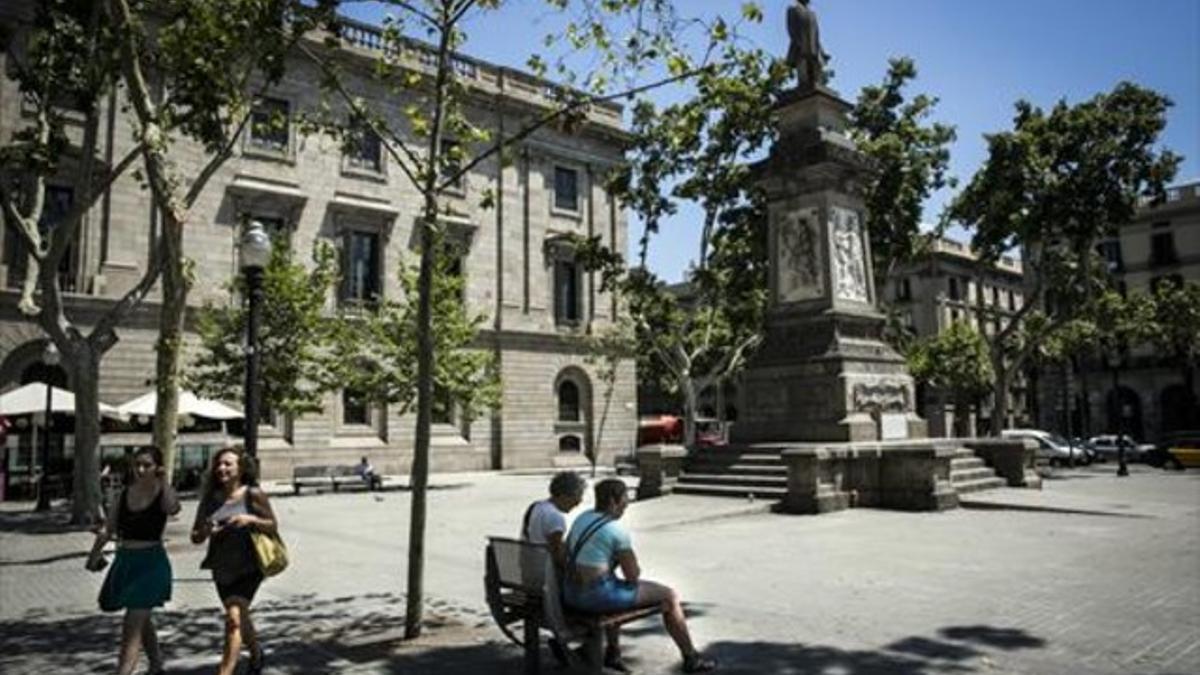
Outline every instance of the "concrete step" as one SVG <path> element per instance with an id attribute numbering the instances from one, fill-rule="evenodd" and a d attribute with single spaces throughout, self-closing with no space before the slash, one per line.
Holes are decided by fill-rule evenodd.
<path id="1" fill-rule="evenodd" d="M 962 482 L 953 482 L 953 486 L 959 494 L 963 494 L 1003 487 L 1006 483 L 998 477 L 994 476 L 990 478 L 984 478 Z"/>
<path id="2" fill-rule="evenodd" d="M 786 487 L 787 481 L 786 475 L 736 474 L 704 474 L 688 472 L 680 475 L 678 484 L 714 484 L 775 487 Z"/>
<path id="3" fill-rule="evenodd" d="M 766 464 L 735 463 L 731 464 L 719 463 L 714 460 L 689 462 L 685 469 L 685 473 L 711 474 L 715 473 L 722 474 L 737 474 L 741 475 L 750 474 L 775 475 L 786 476 L 787 468 L 781 464 L 774 465 Z"/>
<path id="4" fill-rule="evenodd" d="M 956 457 L 951 460 L 951 471 L 973 469 L 982 467 L 986 467 L 986 463 L 981 459 L 973 456 L 969 458 L 964 457 L 962 458 Z"/>
<path id="5" fill-rule="evenodd" d="M 726 463 L 742 463 L 776 465 L 783 465 L 782 455 L 765 453 L 724 451 L 718 452 L 700 451 L 688 457 L 687 462 L 704 461 Z"/>
<path id="6" fill-rule="evenodd" d="M 986 467 L 980 467 L 972 469 L 958 470 L 952 469 L 950 473 L 950 481 L 956 484 L 987 478 L 995 478 L 999 480 L 994 471 Z"/>
<path id="7" fill-rule="evenodd" d="M 786 494 L 786 487 L 767 487 L 718 484 L 694 484 L 681 482 L 675 486 L 675 493 L 747 498 L 752 495 L 759 499 L 769 499 L 773 500 L 782 499 Z"/>

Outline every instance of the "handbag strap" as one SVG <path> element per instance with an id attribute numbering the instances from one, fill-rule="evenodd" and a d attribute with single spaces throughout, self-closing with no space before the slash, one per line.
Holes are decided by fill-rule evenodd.
<path id="1" fill-rule="evenodd" d="M 532 514 L 539 502 L 535 501 L 529 505 L 525 512 L 523 517 L 522 536 L 526 541 L 530 540 L 530 532 L 529 528 Z"/>

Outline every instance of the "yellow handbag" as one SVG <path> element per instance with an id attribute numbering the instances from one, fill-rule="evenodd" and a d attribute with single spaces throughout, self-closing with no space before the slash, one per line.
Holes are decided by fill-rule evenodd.
<path id="1" fill-rule="evenodd" d="M 285 570 L 288 564 L 288 558 L 287 547 L 277 533 L 267 533 L 252 531 L 251 537 L 257 563 L 262 573 L 266 577 L 274 576 Z"/>

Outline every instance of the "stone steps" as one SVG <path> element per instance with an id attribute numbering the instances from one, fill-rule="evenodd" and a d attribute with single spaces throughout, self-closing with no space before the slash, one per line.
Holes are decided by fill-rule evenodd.
<path id="1" fill-rule="evenodd" d="M 723 496 L 747 498 L 753 494 L 755 498 L 780 499 L 786 494 L 787 470 L 780 451 L 759 447 L 741 448 L 706 448 L 688 457 L 674 489 L 675 493 Z M 959 448 L 951 461 L 950 483 L 960 495 L 1004 486 L 1005 482 L 969 449 Z"/>

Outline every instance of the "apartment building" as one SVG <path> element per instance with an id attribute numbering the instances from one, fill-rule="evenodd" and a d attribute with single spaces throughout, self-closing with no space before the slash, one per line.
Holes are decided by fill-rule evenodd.
<path id="1" fill-rule="evenodd" d="M 498 354 L 504 390 L 502 406 L 493 416 L 467 423 L 446 407 L 435 421 L 432 461 L 433 471 L 576 465 L 593 449 L 603 462 L 626 447 L 636 428 L 634 362 L 623 363 L 611 393 L 588 362 L 584 336 L 614 321 L 619 302 L 575 262 L 568 235 L 598 236 L 616 251 L 626 250 L 626 216 L 604 186 L 604 175 L 622 161 L 625 136 L 619 104 L 596 105 L 580 130 L 542 129 L 522 141 L 511 165 L 492 158 L 475 167 L 445 198 L 443 228 L 459 247 L 467 308 L 488 320 L 478 344 Z M 327 135 L 302 133 L 296 117 L 319 104 L 321 75 L 311 63 L 295 58 L 282 81 L 263 96 L 252 114 L 259 119 L 286 118 L 286 127 L 252 123 L 233 156 L 214 177 L 195 208 L 185 236 L 186 253 L 195 264 L 196 281 L 188 304 L 231 301 L 224 285 L 236 274 L 241 224 L 249 217 L 264 222 L 276 240 L 286 240 L 304 261 L 316 241 L 330 241 L 342 251 L 344 279 L 330 303 L 359 303 L 374 297 L 398 298 L 397 265 L 416 258 L 416 230 L 422 199 L 370 134 L 350 149 Z M 384 473 L 407 473 L 412 459 L 413 419 L 390 408 L 358 405 L 351 392 L 333 392 L 322 412 L 292 419 L 270 416 L 260 427 L 260 455 L 267 478 L 289 478 L 294 465 L 355 462 L 365 454 Z M 153 200 L 131 174 L 116 181 L 86 217 L 60 273 L 70 316 L 85 327 L 138 280 L 146 265 L 157 222 Z M 552 106 L 554 85 L 522 72 L 459 55 L 454 70 L 469 94 L 466 114 L 503 138 Z M 16 309 L 26 258 L 22 243 L 7 224 L 0 242 L 0 390 L 52 376 L 70 387 L 70 374 L 40 363 L 46 339 L 38 325 Z M 117 404 L 149 390 L 153 377 L 158 303 L 152 296 L 117 332 L 118 341 L 102 364 L 101 400 Z M 346 20 L 341 27 L 348 87 L 400 123 L 407 100 L 372 83 L 367 70 L 385 45 L 380 28 Z M 13 65 L 0 53 L 0 144 L 29 122 L 29 112 L 9 74 Z M 120 94 L 102 102 L 101 154 L 119 158 L 133 145 Z M 69 179 L 46 184 L 47 226 L 77 198 Z M 9 473 L 29 469 L 28 435 L 10 435 Z M 404 68 L 429 70 L 430 48 L 412 42 L 403 55 Z M 206 158 L 199 147 L 174 147 L 183 171 L 198 172 Z M 23 19 L 19 6 L 4 4 L 0 20 L 19 28 Z M 491 209 L 479 204 L 487 189 L 497 196 Z M 595 433 L 602 405 L 607 411 L 603 435 Z"/>

